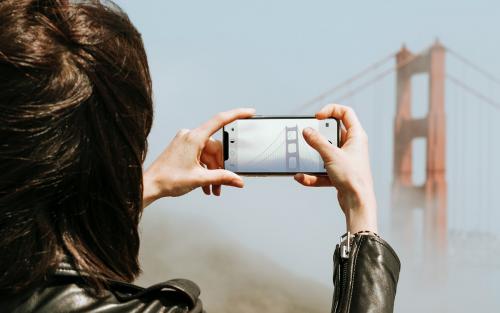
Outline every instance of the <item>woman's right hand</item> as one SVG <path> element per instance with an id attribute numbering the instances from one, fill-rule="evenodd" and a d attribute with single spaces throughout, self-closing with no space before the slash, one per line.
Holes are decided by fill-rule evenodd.
<path id="1" fill-rule="evenodd" d="M 362 127 L 353 109 L 337 104 L 332 104 L 326 106 L 315 115 L 318 120 L 332 117 L 336 118 L 343 123 L 341 135 L 341 147 L 339 148 L 331 144 L 317 131 L 311 128 L 303 129 L 303 137 L 309 145 L 319 152 L 324 162 L 328 176 L 313 176 L 300 173 L 295 175 L 295 180 L 306 186 L 334 186 L 338 192 L 338 201 L 346 217 L 347 230 L 353 233 L 363 230 L 377 232 L 376 200 L 374 191 L 369 159 L 367 134 Z"/>
<path id="2" fill-rule="evenodd" d="M 201 186 L 205 194 L 210 195 L 212 190 L 213 195 L 219 196 L 221 192 L 221 185 L 225 185 L 239 188 L 243 188 L 243 181 L 240 176 L 223 168 L 223 147 L 220 141 L 214 140 L 211 136 L 224 126 L 238 119 L 251 118 L 256 111 L 251 108 L 241 108 L 219 113 L 199 127 L 191 130 L 186 129 L 179 131 L 169 145 L 145 172 L 143 179 L 143 206 L 145 207 L 159 198 L 181 196 Z"/>

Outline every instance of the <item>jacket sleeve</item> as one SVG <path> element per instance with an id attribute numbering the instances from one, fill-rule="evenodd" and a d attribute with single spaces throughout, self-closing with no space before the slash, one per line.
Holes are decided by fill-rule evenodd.
<path id="1" fill-rule="evenodd" d="M 340 257 L 340 248 L 337 244 L 334 255 L 334 292 L 331 313 L 362 313 L 366 312 L 375 313 L 388 313 L 393 312 L 393 308 L 400 268 L 400 262 L 398 256 L 386 241 L 375 235 L 355 235 L 352 241 L 351 249 L 347 258 Z"/>

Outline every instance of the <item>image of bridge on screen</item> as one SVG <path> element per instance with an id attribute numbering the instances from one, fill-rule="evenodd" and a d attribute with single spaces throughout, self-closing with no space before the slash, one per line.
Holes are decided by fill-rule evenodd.
<path id="1" fill-rule="evenodd" d="M 228 128 L 233 129 L 232 139 L 233 148 L 230 152 L 230 161 L 227 168 L 241 173 L 284 173 L 307 172 L 320 172 L 324 171 L 323 163 L 318 153 L 309 146 L 305 141 L 302 135 L 302 130 L 306 127 L 311 127 L 319 130 L 324 133 L 328 123 L 323 122 L 313 119 L 302 119 L 298 118 L 285 120 L 273 119 L 260 119 L 240 120 L 234 123 Z M 335 131 L 335 127 L 331 127 L 333 134 Z"/>

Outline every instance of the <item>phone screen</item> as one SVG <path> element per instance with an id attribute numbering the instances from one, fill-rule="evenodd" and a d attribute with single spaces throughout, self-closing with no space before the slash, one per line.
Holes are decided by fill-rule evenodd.
<path id="1" fill-rule="evenodd" d="M 238 120 L 224 127 L 225 168 L 234 172 L 242 174 L 291 174 L 299 172 L 310 173 L 326 173 L 323 162 L 318 152 L 309 146 L 303 138 L 302 130 L 307 127 L 315 128 L 334 145 L 338 145 L 338 122 L 334 119 L 318 120 L 312 117 L 277 118 L 271 117 L 257 117 L 255 118 Z"/>

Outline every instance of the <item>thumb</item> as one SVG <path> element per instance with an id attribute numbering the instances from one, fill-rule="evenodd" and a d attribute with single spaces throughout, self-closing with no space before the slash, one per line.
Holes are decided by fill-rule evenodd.
<path id="1" fill-rule="evenodd" d="M 316 130 L 312 128 L 308 127 L 303 130 L 303 136 L 306 142 L 319 153 L 325 163 L 331 162 L 334 158 L 334 154 L 339 148 L 335 146 L 335 145 L 331 143 Z"/>
<path id="2" fill-rule="evenodd" d="M 203 182 L 202 180 L 203 185 L 226 185 L 235 187 L 242 188 L 244 184 L 242 178 L 238 175 L 230 171 L 222 169 L 215 169 L 211 170 L 207 170 L 203 176 Z"/>

